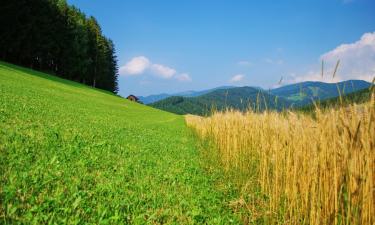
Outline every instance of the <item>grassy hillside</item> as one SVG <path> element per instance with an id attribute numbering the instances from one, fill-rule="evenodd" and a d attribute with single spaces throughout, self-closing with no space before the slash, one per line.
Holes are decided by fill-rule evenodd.
<path id="1" fill-rule="evenodd" d="M 183 117 L 153 109 L 149 107 L 131 102 L 111 94 L 45 74 L 3 63 L 0 64 L 0 223 L 41 223 L 72 224 L 84 223 L 101 224 L 160 224 L 165 223 L 186 224 L 197 223 L 220 224 L 237 223 L 226 204 L 230 195 L 215 191 L 214 177 L 207 174 L 201 167 L 199 156 L 192 137 L 186 128 Z"/>
<path id="2" fill-rule="evenodd" d="M 172 97 L 150 104 L 150 106 L 167 111 L 179 114 L 187 114 L 206 115 L 211 113 L 212 109 L 220 111 L 230 108 L 245 111 L 249 109 L 258 110 L 263 110 L 266 108 L 277 109 L 281 109 L 289 106 L 289 103 L 282 98 L 278 98 L 275 96 L 259 89 L 251 87 L 240 87 L 236 88 L 217 90 L 201 96 L 188 98 L 189 97 L 180 97 L 178 96 Z"/>
<path id="3" fill-rule="evenodd" d="M 309 104 L 311 104 L 313 100 L 318 101 L 336 97 L 343 94 L 347 94 L 361 90 L 369 87 L 371 84 L 365 81 L 359 80 L 349 80 L 344 82 L 334 83 L 312 82 L 311 81 L 294 84 L 288 85 L 278 88 L 271 90 L 271 93 L 284 98 L 291 102 L 295 106 L 303 106 Z"/>

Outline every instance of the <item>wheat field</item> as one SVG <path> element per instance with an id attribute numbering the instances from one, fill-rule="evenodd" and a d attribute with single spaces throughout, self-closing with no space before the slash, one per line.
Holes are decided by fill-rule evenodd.
<path id="1" fill-rule="evenodd" d="M 266 223 L 279 224 L 375 224 L 375 98 L 373 92 L 371 100 L 368 104 L 347 106 L 336 109 L 321 110 L 316 107 L 314 115 L 292 112 L 265 112 L 261 113 L 249 112 L 243 113 L 229 110 L 225 112 L 218 112 L 207 118 L 189 115 L 185 116 L 187 125 L 195 130 L 200 139 L 211 143 L 211 152 L 217 156 L 223 170 L 232 174 L 243 174 L 236 177 L 245 198 L 238 200 L 240 206 L 249 211 L 248 216 L 244 221 L 256 221 L 260 216 Z M 257 200 L 246 200 L 246 195 L 251 195 L 258 186 L 261 193 Z"/>

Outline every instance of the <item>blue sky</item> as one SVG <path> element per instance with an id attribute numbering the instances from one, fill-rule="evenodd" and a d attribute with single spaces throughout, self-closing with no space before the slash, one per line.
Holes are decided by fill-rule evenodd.
<path id="1" fill-rule="evenodd" d="M 224 85 L 274 87 L 283 76 L 284 84 L 307 80 L 319 80 L 321 60 L 326 61 L 327 74 L 337 59 L 341 59 L 341 66 L 336 80 L 353 79 L 370 79 L 375 68 L 375 0 L 260 0 L 256 1 L 246 0 L 162 0 L 158 1 L 150 0 L 123 1 L 115 0 L 68 0 L 69 3 L 75 5 L 88 15 L 93 15 L 98 19 L 105 35 L 115 42 L 121 74 L 119 78 L 120 94 L 124 96 L 130 94 L 143 95 L 205 89 Z"/>

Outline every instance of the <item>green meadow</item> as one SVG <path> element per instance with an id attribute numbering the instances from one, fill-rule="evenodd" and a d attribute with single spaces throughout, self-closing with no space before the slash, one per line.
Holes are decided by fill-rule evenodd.
<path id="1" fill-rule="evenodd" d="M 200 156 L 195 138 L 187 128 L 183 117 L 131 102 L 110 93 L 42 73 L 0 62 L 0 224 L 63 224 L 81 224 L 85 223 L 98 224 L 220 224 L 239 223 L 227 204 L 234 193 L 225 192 L 225 188 L 218 189 L 216 183 L 220 176 L 216 171 L 208 172 Z"/>

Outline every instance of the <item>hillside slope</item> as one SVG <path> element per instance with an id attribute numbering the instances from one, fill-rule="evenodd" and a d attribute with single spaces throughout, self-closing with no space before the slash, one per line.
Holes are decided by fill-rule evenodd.
<path id="1" fill-rule="evenodd" d="M 251 87 L 240 87 L 234 88 L 217 90 L 201 96 L 188 98 L 177 96 L 172 97 L 150 104 L 150 106 L 167 111 L 179 114 L 186 114 L 207 115 L 213 110 L 221 111 L 227 109 L 235 109 L 243 111 L 247 110 L 250 108 L 254 110 L 264 110 L 265 108 L 276 109 L 280 110 L 281 109 L 289 106 L 289 102 L 275 96 L 259 89 Z"/>
<path id="2" fill-rule="evenodd" d="M 372 92 L 370 88 L 366 88 L 361 90 L 344 95 L 340 97 L 336 97 L 327 99 L 322 101 L 318 101 L 314 103 L 322 109 L 328 109 L 337 107 L 346 106 L 354 103 L 356 104 L 360 104 L 368 102 L 371 100 L 371 96 Z M 315 108 L 315 104 L 311 104 L 295 109 L 298 111 L 313 112 Z"/>
<path id="3" fill-rule="evenodd" d="M 200 166 L 200 159 L 192 136 L 190 136 L 182 117 L 128 101 L 117 96 L 66 80 L 0 62 L 0 221 L 5 223 L 40 224 L 50 223 L 55 224 L 172 224 L 191 224 L 195 223 L 220 224 L 238 223 L 225 203 L 231 196 L 215 191 L 214 178 L 208 175 Z"/>

